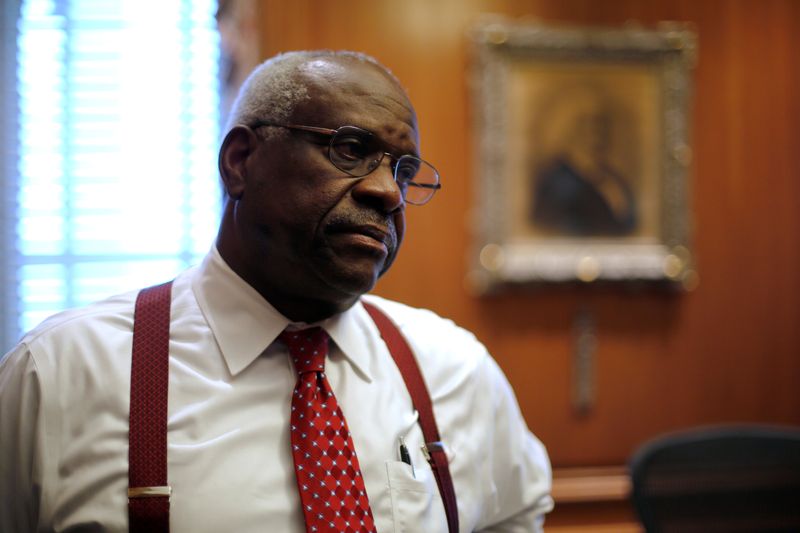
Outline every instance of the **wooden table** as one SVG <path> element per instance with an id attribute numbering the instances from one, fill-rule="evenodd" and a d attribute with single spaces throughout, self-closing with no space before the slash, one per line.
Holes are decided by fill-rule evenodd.
<path id="1" fill-rule="evenodd" d="M 630 481 L 626 468 L 622 466 L 610 467 L 560 468 L 553 470 L 553 489 L 552 493 L 555 503 L 555 509 L 546 517 L 545 530 L 550 533 L 642 533 L 643 529 L 639 523 L 629 499 Z"/>

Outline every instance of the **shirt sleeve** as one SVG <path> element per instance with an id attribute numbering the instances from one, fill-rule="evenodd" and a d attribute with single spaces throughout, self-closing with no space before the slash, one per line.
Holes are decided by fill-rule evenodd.
<path id="1" fill-rule="evenodd" d="M 553 508 L 553 501 L 551 497 L 552 475 L 550 463 L 544 446 L 529 430 L 520 410 L 511 386 L 492 357 L 486 357 L 483 374 L 491 391 L 490 396 L 493 400 L 494 424 L 490 454 L 492 482 L 496 491 L 495 500 L 497 504 L 495 511 L 477 530 L 486 533 L 526 533 L 543 531 L 544 515 Z"/>
<path id="2" fill-rule="evenodd" d="M 0 531 L 24 533 L 37 531 L 41 492 L 42 448 L 44 433 L 44 420 L 42 414 L 42 392 L 35 362 L 26 345 L 22 344 L 0 361 Z"/>

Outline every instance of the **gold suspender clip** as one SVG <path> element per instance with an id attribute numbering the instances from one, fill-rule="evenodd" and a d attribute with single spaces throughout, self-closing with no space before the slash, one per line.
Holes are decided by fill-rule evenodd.
<path id="1" fill-rule="evenodd" d="M 140 487 L 128 488 L 128 498 L 139 498 L 162 497 L 171 497 L 171 486 L 155 486 L 153 487 Z"/>
<path id="2" fill-rule="evenodd" d="M 432 442 L 426 443 L 420 446 L 424 456 L 428 462 L 432 462 L 432 458 L 429 452 L 438 451 L 443 451 L 445 450 L 443 442 L 439 441 Z"/>

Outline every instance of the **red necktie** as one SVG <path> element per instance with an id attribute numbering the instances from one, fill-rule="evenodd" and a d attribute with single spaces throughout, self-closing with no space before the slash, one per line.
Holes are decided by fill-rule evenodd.
<path id="1" fill-rule="evenodd" d="M 299 376 L 292 398 L 291 413 L 291 443 L 299 492 L 303 508 L 307 532 L 374 533 L 376 530 L 360 468 L 346 422 L 324 373 L 324 365 L 328 350 L 328 334 L 318 326 L 298 331 L 284 331 L 279 337 L 287 346 Z"/>

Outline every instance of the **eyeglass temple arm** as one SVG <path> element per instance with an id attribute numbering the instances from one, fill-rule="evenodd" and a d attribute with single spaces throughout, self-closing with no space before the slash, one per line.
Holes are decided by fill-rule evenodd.
<path id="1" fill-rule="evenodd" d="M 280 124 L 267 121 L 256 121 L 251 127 L 255 128 L 256 127 L 267 126 L 285 128 L 295 130 L 299 130 L 328 135 L 334 135 L 337 130 L 326 128 L 310 126 L 306 126 L 291 124 Z"/>
<path id="2" fill-rule="evenodd" d="M 333 135 L 337 133 L 337 130 L 327 128 L 310 126 L 305 126 L 292 124 L 289 124 L 282 126 L 287 128 L 292 129 L 317 133 L 328 135 Z"/>
<path id="3" fill-rule="evenodd" d="M 434 190 L 438 190 L 442 188 L 442 184 L 433 184 L 417 183 L 412 181 L 407 183 L 409 184 L 407 185 L 421 188 L 425 188 Z"/>

